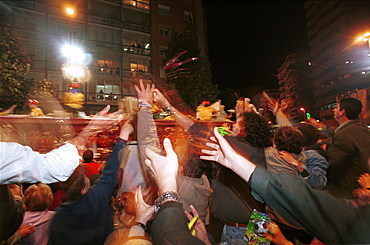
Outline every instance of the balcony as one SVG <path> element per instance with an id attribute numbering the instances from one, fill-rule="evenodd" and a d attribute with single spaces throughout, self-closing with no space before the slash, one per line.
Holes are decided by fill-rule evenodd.
<path id="1" fill-rule="evenodd" d="M 109 76 L 114 76 L 118 77 L 122 75 L 122 77 L 129 78 L 134 78 L 151 79 L 152 77 L 151 73 L 143 71 L 139 71 L 127 69 L 113 68 L 109 68 L 99 67 L 93 66 L 95 67 L 91 67 L 91 71 L 95 74 L 97 74 Z"/>
<path id="2" fill-rule="evenodd" d="M 146 26 L 134 23 L 130 21 L 123 21 L 123 28 L 125 29 L 137 31 L 146 33 L 150 33 L 150 26 Z"/>
<path id="3" fill-rule="evenodd" d="M 131 46 L 125 45 L 123 45 L 123 52 L 126 53 L 138 55 L 150 56 L 151 52 L 150 53 L 150 49 L 140 48 L 142 47 L 135 46 L 129 45 Z"/>
<path id="4" fill-rule="evenodd" d="M 89 17 L 89 21 L 95 23 L 106 25 L 107 25 L 120 28 L 120 23 L 121 21 L 111 19 L 107 18 L 101 17 L 90 15 Z"/>

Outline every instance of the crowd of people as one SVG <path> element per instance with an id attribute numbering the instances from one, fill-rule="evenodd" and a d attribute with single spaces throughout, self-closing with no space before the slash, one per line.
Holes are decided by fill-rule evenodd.
<path id="1" fill-rule="evenodd" d="M 0 244 L 149 244 L 266 244 L 264 238 L 274 244 L 370 244 L 369 222 L 370 218 L 370 130 L 357 120 L 362 108 L 362 102 L 355 98 L 341 98 L 334 110 L 334 117 L 340 125 L 333 131 L 311 121 L 295 124 L 285 116 L 278 101 L 272 100 L 270 107 L 282 125 L 274 131 L 265 119 L 251 106 L 237 106 L 237 118 L 226 136 L 222 136 L 218 129 L 196 121 L 178 111 L 162 93 L 152 84 L 144 84 L 141 80 L 135 87 L 138 96 L 139 110 L 134 121 L 126 120 L 123 124 L 119 119 L 120 110 L 110 114 L 108 105 L 71 141 L 46 154 L 39 154 L 30 148 L 3 138 L 0 144 L 0 210 Z M 94 152 L 85 148 L 87 138 L 120 123 L 120 133 L 106 164 L 102 166 L 93 160 Z M 181 135 L 163 140 L 158 134 L 152 111 L 153 103 L 168 111 L 181 129 Z M 270 221 L 264 226 L 250 218 L 255 211 L 269 217 Z M 130 137 L 135 132 L 137 140 L 137 150 L 133 146 Z M 251 223 L 254 230 L 253 238 L 246 235 Z"/>

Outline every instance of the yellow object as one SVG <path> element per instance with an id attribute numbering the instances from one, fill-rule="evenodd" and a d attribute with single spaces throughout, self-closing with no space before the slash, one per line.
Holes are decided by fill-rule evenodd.
<path id="1" fill-rule="evenodd" d="M 68 106 L 75 109 L 79 109 L 83 107 L 84 101 L 84 96 L 82 93 L 78 92 L 66 92 L 63 97 L 64 105 Z"/>
<path id="2" fill-rule="evenodd" d="M 196 116 L 198 120 L 211 120 L 212 118 L 213 113 L 217 111 L 215 109 L 210 107 L 206 107 L 198 106 L 197 109 L 197 116 Z"/>
<path id="3" fill-rule="evenodd" d="M 40 108 L 32 108 L 30 114 L 30 115 L 34 117 L 45 116 L 43 112 Z"/>
<path id="4" fill-rule="evenodd" d="M 188 224 L 188 228 L 193 236 L 195 235 L 196 231 L 194 228 L 194 227 L 196 223 L 199 218 L 200 217 L 193 217 L 193 218 Z"/>

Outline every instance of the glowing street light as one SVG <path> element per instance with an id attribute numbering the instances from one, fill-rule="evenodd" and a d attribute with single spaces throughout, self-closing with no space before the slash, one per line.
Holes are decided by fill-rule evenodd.
<path id="1" fill-rule="evenodd" d="M 85 59 L 86 59 L 86 55 L 81 48 L 74 46 L 68 45 L 66 45 L 62 47 L 62 53 L 67 59 L 70 63 L 75 63 L 79 64 L 84 63 Z"/>
<path id="2" fill-rule="evenodd" d="M 73 78 L 81 78 L 85 76 L 85 70 L 80 66 L 73 65 L 71 66 L 67 66 L 63 68 L 63 69 L 67 76 L 69 76 Z"/>
<path id="3" fill-rule="evenodd" d="M 72 15 L 74 15 L 75 12 L 73 8 L 69 8 L 69 7 L 65 9 L 67 14 Z"/>
<path id="4" fill-rule="evenodd" d="M 361 36 L 360 36 L 355 40 L 358 41 L 362 41 L 367 42 L 368 46 L 368 50 L 370 50 L 370 32 L 367 32 Z M 368 56 L 370 56 L 370 53 L 368 53 Z"/>

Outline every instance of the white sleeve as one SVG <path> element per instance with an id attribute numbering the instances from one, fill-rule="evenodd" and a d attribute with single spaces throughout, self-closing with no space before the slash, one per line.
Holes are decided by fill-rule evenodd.
<path id="1" fill-rule="evenodd" d="M 46 183 L 48 184 L 67 180 L 79 163 L 79 157 L 78 152 L 75 146 L 69 143 L 66 144 L 45 154 L 41 154 L 32 150 L 30 147 L 11 142 L 0 142 L 0 184 L 7 184 L 23 182 L 31 183 L 40 182 Z"/>

